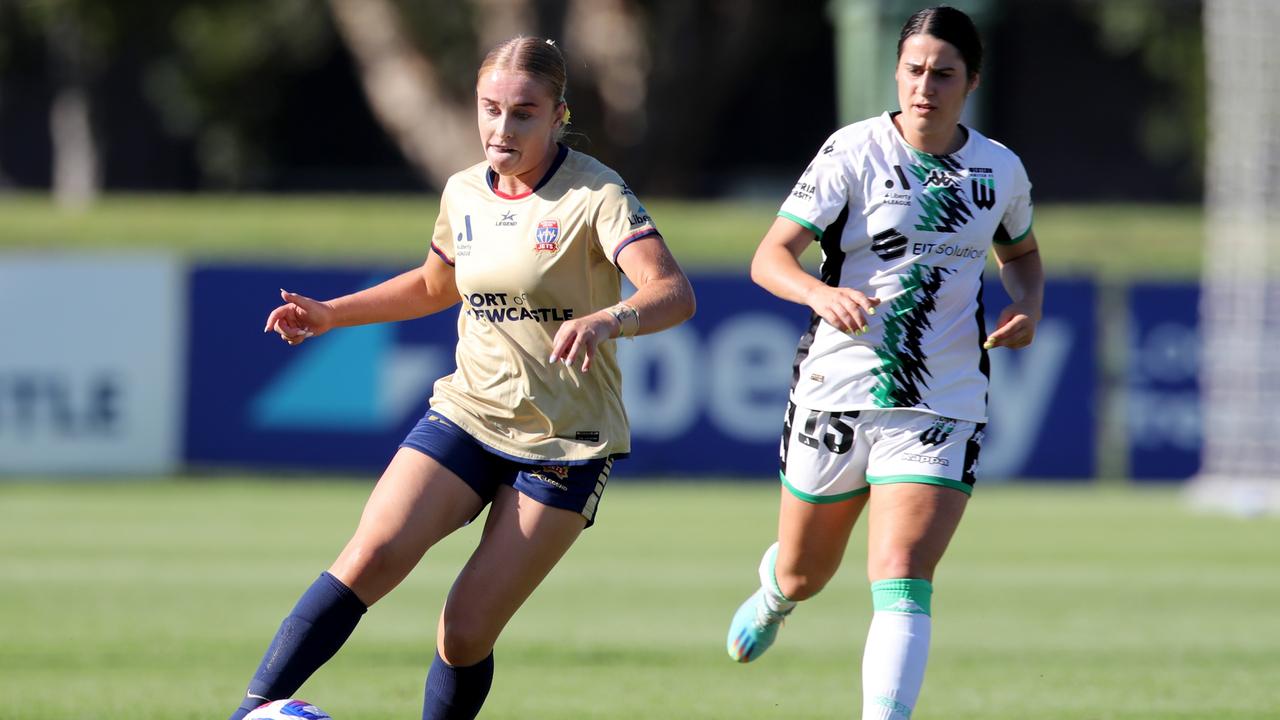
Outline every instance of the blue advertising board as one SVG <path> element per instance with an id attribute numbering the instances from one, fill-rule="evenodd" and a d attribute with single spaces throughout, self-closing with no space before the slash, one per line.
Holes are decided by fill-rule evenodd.
<path id="1" fill-rule="evenodd" d="M 1049 279 L 1045 288 L 1044 314 L 1031 346 L 1016 351 L 1000 348 L 991 351 L 991 382 L 989 394 L 989 422 L 980 460 L 980 476 L 984 481 L 1010 478 L 1079 479 L 1092 477 L 1096 471 L 1098 417 L 1095 401 L 1098 391 L 1098 346 L 1096 288 L 1092 281 L 1080 279 Z M 984 293 L 988 330 L 994 329 L 999 313 L 1009 300 L 997 279 L 987 281 Z"/>
<path id="2" fill-rule="evenodd" d="M 435 379 L 454 370 L 455 310 L 410 322 L 342 329 L 294 348 L 261 331 L 266 315 L 279 302 L 276 287 L 323 299 L 369 287 L 399 271 L 382 268 L 332 270 L 289 267 L 208 266 L 195 269 L 191 284 L 191 331 L 185 455 L 190 464 L 375 472 L 385 465 L 406 433 L 423 413 Z M 777 448 L 796 343 L 808 318 L 806 309 L 776 299 L 740 275 L 703 274 L 692 277 L 699 299 L 695 319 L 670 331 L 619 342 L 625 399 L 633 430 L 633 456 L 619 467 L 620 475 L 716 475 L 775 478 Z M 1082 281 L 1053 281 L 1048 288 L 1047 314 L 1031 349 L 992 351 L 991 419 L 982 458 L 982 477 L 1088 478 L 1094 473 L 1093 400 L 1096 381 L 1093 285 Z M 987 283 L 989 328 L 1003 304 L 998 282 Z"/>
<path id="3" fill-rule="evenodd" d="M 1199 470 L 1202 433 L 1198 374 L 1200 345 L 1198 319 L 1199 285 L 1187 283 L 1148 283 L 1133 284 L 1128 288 L 1129 328 L 1126 409 L 1130 476 L 1139 481 L 1181 479 L 1194 475 Z"/>

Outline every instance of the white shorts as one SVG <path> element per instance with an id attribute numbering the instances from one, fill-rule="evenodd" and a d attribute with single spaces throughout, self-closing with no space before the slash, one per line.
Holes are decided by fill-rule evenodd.
<path id="1" fill-rule="evenodd" d="M 845 500 L 870 491 L 870 485 L 898 483 L 923 483 L 949 487 L 968 494 L 972 491 L 985 424 L 953 419 L 915 410 L 818 411 L 797 406 L 789 401 L 780 448 L 780 475 L 782 483 L 796 497 L 809 503 L 827 503 Z"/>

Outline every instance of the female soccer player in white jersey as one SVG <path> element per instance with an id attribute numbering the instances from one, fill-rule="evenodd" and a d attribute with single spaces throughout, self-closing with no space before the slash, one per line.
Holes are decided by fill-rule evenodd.
<path id="1" fill-rule="evenodd" d="M 837 571 L 856 519 L 869 508 L 868 574 L 875 608 L 862 660 L 864 720 L 905 720 L 915 708 L 930 641 L 932 578 L 959 521 L 972 488 L 986 415 L 989 349 L 1028 346 L 1041 314 L 1043 274 L 1031 223 L 1030 183 L 1016 154 L 958 122 L 967 97 L 978 85 L 982 47 L 975 27 L 966 14 L 945 6 L 915 13 L 901 30 L 896 73 L 900 110 L 844 127 L 827 140 L 795 186 L 752 259 L 752 279 L 777 296 L 812 308 L 812 321 L 798 348 L 781 446 L 781 494 L 778 541 L 767 550 L 759 566 L 761 586 L 734 615 L 727 640 L 729 656 L 740 662 L 754 661 L 772 645 L 782 621 L 799 602 L 817 594 Z M 984 325 L 980 282 L 989 248 L 993 250 L 1011 302 L 989 335 Z M 796 259 L 816 238 L 822 249 L 821 280 L 807 273 Z"/>
<path id="2" fill-rule="evenodd" d="M 617 174 L 592 158 L 558 143 L 570 116 L 564 98 L 566 74 L 562 53 L 550 41 L 521 37 L 503 43 L 488 54 L 479 69 L 476 87 L 478 126 L 486 160 L 453 176 L 445 187 L 431 248 L 423 265 L 372 288 L 324 302 L 282 291 L 283 304 L 270 313 L 266 324 L 292 346 L 335 328 L 416 318 L 459 305 L 457 370 L 436 383 L 427 413 L 406 438 L 372 492 L 352 539 L 281 624 L 233 720 L 265 701 L 288 697 L 340 648 L 366 610 L 403 580 L 431 546 L 491 505 L 478 545 L 454 582 L 439 620 L 435 656 L 426 680 L 423 719 L 475 718 L 493 678 L 493 648 L 502 629 L 593 518 L 613 462 L 629 452 L 629 431 L 621 399 L 621 379 L 612 338 L 657 332 L 688 319 L 695 309 L 692 289 L 642 205 Z M 638 290 L 621 303 L 620 270 Z"/>

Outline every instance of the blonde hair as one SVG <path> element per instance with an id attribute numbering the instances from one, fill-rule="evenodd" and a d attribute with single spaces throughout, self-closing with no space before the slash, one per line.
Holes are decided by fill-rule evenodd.
<path id="1" fill-rule="evenodd" d="M 543 83 L 549 90 L 555 104 L 566 103 L 565 95 L 567 76 L 565 60 L 559 48 L 552 40 L 534 37 L 516 36 L 496 46 L 486 55 L 477 72 L 477 82 L 489 70 L 507 70 L 527 74 Z M 557 133 L 557 139 L 563 134 L 571 116 L 566 104 L 562 119 L 564 123 Z"/>

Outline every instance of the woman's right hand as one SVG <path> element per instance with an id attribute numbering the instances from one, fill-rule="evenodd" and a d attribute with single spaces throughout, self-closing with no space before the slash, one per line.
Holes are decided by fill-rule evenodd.
<path id="1" fill-rule="evenodd" d="M 868 317 L 875 314 L 875 307 L 880 304 L 880 300 L 853 289 L 842 287 L 834 287 L 823 284 L 815 286 L 805 294 L 805 303 L 824 320 L 842 332 L 849 334 L 864 334 L 868 328 Z"/>
<path id="2" fill-rule="evenodd" d="M 285 304 L 274 309 L 268 316 L 263 332 L 274 331 L 289 345 L 297 345 L 311 337 L 320 335 L 333 328 L 334 317 L 333 308 L 326 303 L 280 289 L 281 297 Z"/>

